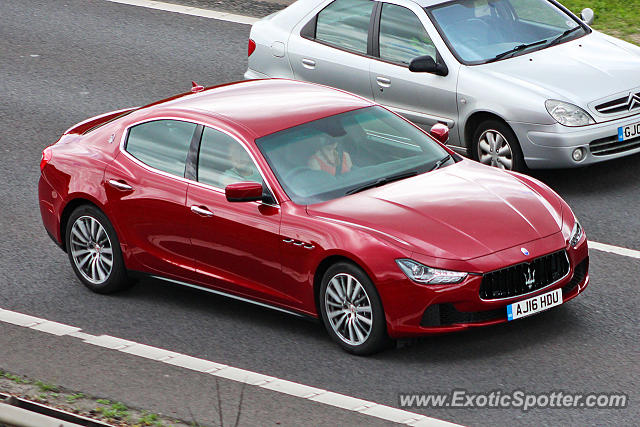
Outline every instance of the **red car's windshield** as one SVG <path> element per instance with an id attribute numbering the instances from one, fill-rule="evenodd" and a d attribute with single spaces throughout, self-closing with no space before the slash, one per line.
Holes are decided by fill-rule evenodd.
<path id="1" fill-rule="evenodd" d="M 374 106 L 339 114 L 314 121 L 259 138 L 256 143 L 284 189 L 294 202 L 305 205 L 333 199 L 361 190 L 428 171 L 451 160 L 448 153 L 423 132 L 392 113 L 380 107 Z"/>

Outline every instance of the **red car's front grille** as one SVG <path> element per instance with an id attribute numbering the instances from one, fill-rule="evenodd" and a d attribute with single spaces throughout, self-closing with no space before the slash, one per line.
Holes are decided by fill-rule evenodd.
<path id="1" fill-rule="evenodd" d="M 529 293 L 545 287 L 563 278 L 568 274 L 570 269 L 569 262 L 566 252 L 563 250 L 534 259 L 530 262 L 515 265 L 488 273 L 484 274 L 480 290 L 480 297 L 485 300 L 491 300 L 515 297 Z"/>

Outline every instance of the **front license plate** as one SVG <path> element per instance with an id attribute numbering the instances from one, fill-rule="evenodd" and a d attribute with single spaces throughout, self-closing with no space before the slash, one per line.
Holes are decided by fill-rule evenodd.
<path id="1" fill-rule="evenodd" d="M 507 306 L 507 313 L 509 321 L 524 317 L 541 312 L 556 306 L 561 305 L 563 301 L 562 296 L 562 289 L 556 289 L 556 290 L 546 293 L 524 300 L 508 305 Z"/>
<path id="2" fill-rule="evenodd" d="M 626 126 L 618 128 L 618 141 L 623 141 L 634 138 L 640 137 L 640 122 Z"/>

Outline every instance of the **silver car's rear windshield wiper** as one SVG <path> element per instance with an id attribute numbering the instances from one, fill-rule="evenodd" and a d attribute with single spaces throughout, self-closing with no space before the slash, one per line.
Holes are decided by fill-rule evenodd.
<path id="1" fill-rule="evenodd" d="M 572 28 L 565 31 L 554 39 L 548 44 L 548 47 L 559 43 L 561 40 L 577 30 L 583 28 L 579 25 L 573 28 Z"/>
<path id="2" fill-rule="evenodd" d="M 389 183 L 395 181 L 414 176 L 418 174 L 418 172 L 414 170 L 415 171 L 405 172 L 401 173 L 387 177 L 384 177 L 377 180 L 363 185 L 352 189 L 346 192 L 346 195 L 357 193 L 368 189 L 378 187 Z"/>
<path id="3" fill-rule="evenodd" d="M 531 43 L 518 45 L 511 49 L 501 53 L 490 59 L 484 63 L 488 63 L 496 61 L 506 56 L 528 48 L 546 43 L 548 41 L 545 39 Z"/>

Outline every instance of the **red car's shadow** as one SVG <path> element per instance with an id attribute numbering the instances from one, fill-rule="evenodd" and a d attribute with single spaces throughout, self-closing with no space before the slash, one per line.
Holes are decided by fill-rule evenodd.
<path id="1" fill-rule="evenodd" d="M 303 357 L 308 352 L 315 354 L 319 351 L 332 357 L 359 357 L 349 355 L 332 343 L 321 322 L 307 317 L 299 317 L 196 289 L 152 278 L 144 278 L 131 289 L 111 296 L 120 299 L 123 303 L 153 307 L 154 312 L 161 313 L 166 324 L 175 324 L 176 329 L 193 327 L 194 323 L 213 342 L 227 342 L 232 346 L 240 344 L 243 348 L 263 345 L 266 337 L 270 337 L 271 344 L 279 346 L 281 342 L 294 343 L 299 357 Z M 505 324 L 479 328 L 471 328 L 462 332 L 399 340 L 388 350 L 365 358 L 373 361 L 431 363 L 447 363 L 489 358 L 495 356 L 526 352 L 528 348 L 545 348 L 556 340 L 567 338 L 565 334 L 581 334 L 586 329 L 580 326 L 585 321 L 579 316 L 580 309 L 568 304 L 534 316 Z"/>

